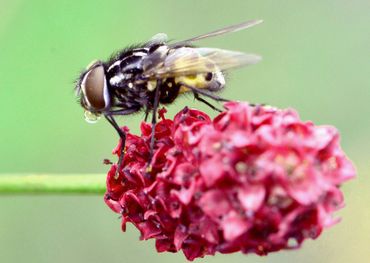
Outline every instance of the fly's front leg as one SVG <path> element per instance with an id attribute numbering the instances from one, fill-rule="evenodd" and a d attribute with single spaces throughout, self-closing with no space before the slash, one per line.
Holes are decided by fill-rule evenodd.
<path id="1" fill-rule="evenodd" d="M 113 116 L 109 115 L 104 115 L 105 117 L 108 121 L 114 128 L 117 132 L 120 137 L 121 141 L 121 149 L 117 165 L 117 168 L 115 174 L 115 179 L 118 179 L 119 175 L 119 171 L 121 170 L 121 165 L 123 161 L 124 155 L 125 146 L 126 140 L 126 133 L 122 130 L 120 128 L 115 120 Z"/>
<path id="2" fill-rule="evenodd" d="M 124 154 L 126 141 L 126 132 L 125 132 L 121 129 L 120 128 L 113 116 L 116 115 L 120 116 L 127 115 L 137 112 L 140 109 L 136 108 L 131 108 L 133 109 L 125 109 L 113 110 L 108 112 L 104 114 L 105 117 L 108 121 L 114 128 L 117 132 L 121 140 L 121 149 L 118 162 L 117 165 L 117 169 L 115 175 L 115 179 L 118 179 L 119 173 L 117 172 L 121 170 L 121 166 L 124 158 Z"/>

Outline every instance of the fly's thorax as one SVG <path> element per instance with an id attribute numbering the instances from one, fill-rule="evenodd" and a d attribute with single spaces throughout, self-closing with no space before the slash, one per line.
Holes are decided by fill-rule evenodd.
<path id="1" fill-rule="evenodd" d="M 120 72 L 113 76 L 109 79 L 109 83 L 111 86 L 118 87 L 133 88 L 133 84 L 134 78 L 133 79 L 134 74 L 132 73 L 122 73 Z"/>
<path id="2" fill-rule="evenodd" d="M 184 93 L 190 90 L 188 88 L 180 83 L 182 83 L 195 88 L 202 89 L 206 89 L 212 91 L 218 91 L 222 89 L 224 87 L 225 83 L 225 79 L 223 74 L 220 70 L 215 72 L 201 73 L 191 75 L 179 76 L 175 77 L 175 83 L 181 85 L 179 93 Z"/>
<path id="3" fill-rule="evenodd" d="M 149 51 L 149 47 L 142 47 L 138 48 L 130 49 L 124 51 L 115 58 L 108 62 L 107 71 L 107 78 L 110 86 L 114 88 L 125 88 L 133 89 L 139 76 L 141 76 L 143 72 L 143 66 L 142 64 L 143 60 L 147 55 Z"/>
<path id="4" fill-rule="evenodd" d="M 150 59 L 143 59 L 142 64 L 143 73 L 144 72 L 149 72 L 157 68 L 164 63 L 165 59 L 170 51 L 169 47 L 167 45 L 163 45 L 159 44 L 161 45 L 156 45 L 150 48 L 149 52 L 150 54 Z"/>

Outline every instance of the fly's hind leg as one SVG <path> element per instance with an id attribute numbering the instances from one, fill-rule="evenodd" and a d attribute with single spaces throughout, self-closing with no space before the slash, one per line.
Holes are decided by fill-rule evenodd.
<path id="1" fill-rule="evenodd" d="M 201 97 L 199 95 L 197 92 L 193 91 L 194 98 L 199 101 L 205 104 L 214 110 L 220 112 L 222 112 L 222 110 L 221 110 L 207 101 Z"/>
<path id="2" fill-rule="evenodd" d="M 221 110 L 220 110 L 207 101 L 200 97 L 198 96 L 201 95 L 210 98 L 218 102 L 229 102 L 230 100 L 220 97 L 215 94 L 203 89 L 197 88 L 182 82 L 180 82 L 179 85 L 181 85 L 189 89 L 193 92 L 195 99 L 196 99 L 204 103 L 214 110 L 221 112 Z"/>
<path id="3" fill-rule="evenodd" d="M 194 93 L 194 92 L 199 94 L 210 98 L 216 101 L 221 102 L 228 102 L 231 100 L 226 99 L 216 95 L 216 94 L 209 92 L 206 90 L 194 87 L 185 83 L 181 82 L 179 82 L 179 84 L 189 89 Z"/>

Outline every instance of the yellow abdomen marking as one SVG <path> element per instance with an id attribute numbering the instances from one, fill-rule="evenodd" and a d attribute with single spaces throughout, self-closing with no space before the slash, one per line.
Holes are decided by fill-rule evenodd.
<path id="1" fill-rule="evenodd" d="M 203 73 L 201 74 L 181 76 L 176 77 L 175 80 L 176 83 L 180 83 L 181 82 L 193 87 L 200 89 L 207 88 L 209 83 L 209 81 L 207 81 L 205 77 L 207 73 Z M 184 93 L 189 91 L 189 88 L 182 86 L 181 85 L 179 93 Z"/>

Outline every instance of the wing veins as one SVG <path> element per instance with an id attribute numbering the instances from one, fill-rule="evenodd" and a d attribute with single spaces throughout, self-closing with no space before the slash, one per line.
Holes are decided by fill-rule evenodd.
<path id="1" fill-rule="evenodd" d="M 173 45 L 176 45 L 184 43 L 189 43 L 197 41 L 204 39 L 221 35 L 235 32 L 249 28 L 259 24 L 263 22 L 263 20 L 250 20 L 248 21 L 233 25 L 210 32 L 194 37 L 181 41 Z"/>

